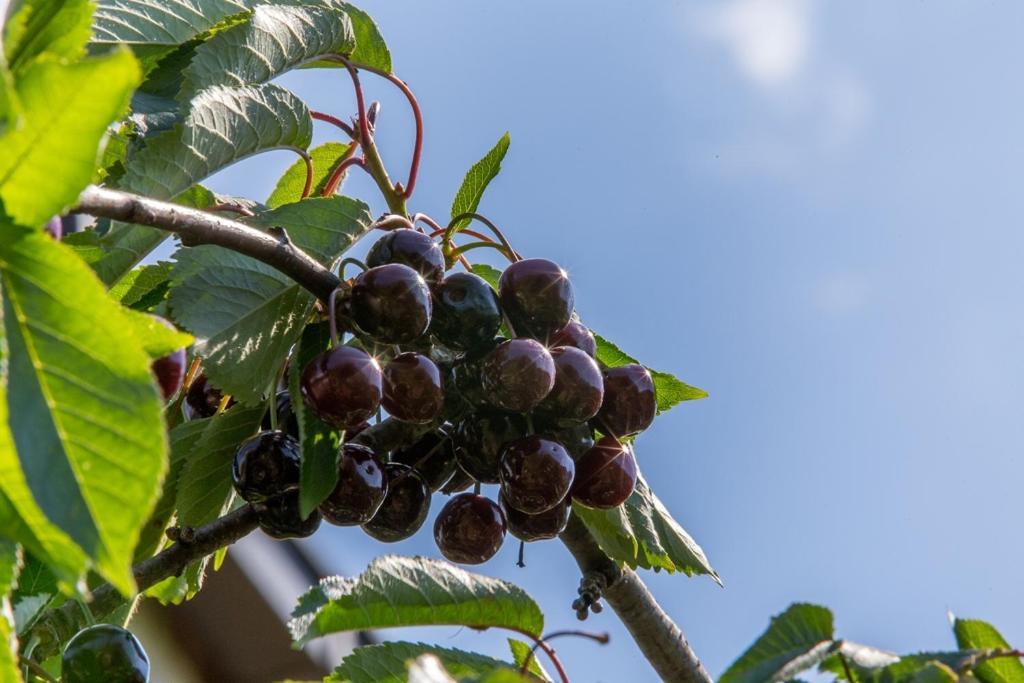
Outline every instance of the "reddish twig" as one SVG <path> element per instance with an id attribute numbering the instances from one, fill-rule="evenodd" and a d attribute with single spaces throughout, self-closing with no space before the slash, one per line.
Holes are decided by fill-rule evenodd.
<path id="1" fill-rule="evenodd" d="M 321 196 L 327 197 L 333 195 L 337 190 L 342 180 L 344 175 L 350 167 L 356 166 L 366 170 L 365 160 L 360 157 L 353 156 L 343 159 L 343 160 L 332 173 L 325 184 Z M 353 143 L 352 150 L 356 147 Z"/>
<path id="2" fill-rule="evenodd" d="M 329 123 L 339 128 L 354 141 L 358 141 L 358 133 L 348 124 L 343 121 L 339 118 L 323 112 L 315 111 L 310 111 L 312 119 Z"/>

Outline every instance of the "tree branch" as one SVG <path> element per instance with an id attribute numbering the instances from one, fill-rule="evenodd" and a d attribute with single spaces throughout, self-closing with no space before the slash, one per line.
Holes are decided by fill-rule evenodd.
<path id="1" fill-rule="evenodd" d="M 690 646 L 681 630 L 663 610 L 640 578 L 630 568 L 621 568 L 600 549 L 584 525 L 575 515 L 571 515 L 569 523 L 560 538 L 575 558 L 585 577 L 596 574 L 604 579 L 603 595 L 627 628 L 646 658 L 663 680 L 684 683 L 712 683 L 712 679 Z"/>
<path id="2" fill-rule="evenodd" d="M 140 562 L 132 569 L 139 593 L 169 577 L 179 575 L 189 564 L 239 540 L 257 528 L 257 514 L 250 505 L 245 505 L 206 525 L 195 529 L 187 542 L 178 542 L 150 558 Z M 38 644 L 33 652 L 33 658 L 41 661 L 58 652 L 61 643 L 65 642 L 84 626 L 82 609 L 73 600 L 43 615 L 32 628 L 26 642 L 38 637 Z M 114 611 L 124 602 L 125 598 L 109 584 L 104 584 L 93 591 L 86 605 L 96 617 L 101 618 Z"/>
<path id="3" fill-rule="evenodd" d="M 90 185 L 79 196 L 76 212 L 152 227 L 176 233 L 187 246 L 206 244 L 218 245 L 259 260 L 279 270 L 325 301 L 340 282 L 334 274 L 296 246 L 284 234 L 276 235 L 206 212 L 125 192 Z"/>

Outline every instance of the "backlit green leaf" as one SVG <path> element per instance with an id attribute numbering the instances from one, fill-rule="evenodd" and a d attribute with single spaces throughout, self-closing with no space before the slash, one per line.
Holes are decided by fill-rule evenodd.
<path id="1" fill-rule="evenodd" d="M 451 217 L 467 212 L 475 212 L 486 188 L 500 170 L 502 161 L 506 154 L 510 144 L 510 136 L 507 131 L 499 140 L 493 148 L 468 171 L 454 199 L 451 210 Z M 459 228 L 464 227 L 470 223 L 470 219 L 464 219 L 456 223 Z"/>
<path id="2" fill-rule="evenodd" d="M 834 647 L 832 614 L 827 608 L 805 603 L 792 604 L 784 613 L 773 617 L 767 630 L 729 668 L 719 679 L 720 683 L 782 683 L 791 679 L 801 672 L 817 665 L 829 655 Z"/>
<path id="3" fill-rule="evenodd" d="M 482 675 L 498 669 L 510 669 L 514 664 L 486 656 L 461 650 L 419 643 L 396 641 L 357 648 L 342 660 L 341 665 L 325 680 L 331 683 L 405 683 L 408 679 L 408 668 L 411 661 L 425 654 L 437 656 L 449 674 L 460 679 Z"/>
<path id="4" fill-rule="evenodd" d="M 706 391 L 689 385 L 676 378 L 671 374 L 654 370 L 649 368 L 655 386 L 658 414 L 668 410 L 683 401 L 699 399 L 709 396 Z M 608 367 L 615 367 L 628 364 L 639 363 L 636 359 L 628 355 L 613 343 L 595 333 L 595 339 L 597 343 L 597 360 Z"/>
<path id="5" fill-rule="evenodd" d="M 995 627 L 985 621 L 972 619 L 958 619 L 954 621 L 953 627 L 958 646 L 962 649 L 987 650 L 1008 650 L 1012 648 Z M 1024 679 L 1024 664 L 1016 657 L 1003 657 L 983 661 L 974 668 L 974 675 L 984 683 L 1021 683 Z"/>
<path id="6" fill-rule="evenodd" d="M 351 146 L 343 143 L 329 142 L 309 150 L 314 169 L 311 196 L 319 196 L 331 174 L 345 158 Z M 268 207 L 273 208 L 289 203 L 296 202 L 301 199 L 307 176 L 306 164 L 303 159 L 298 159 L 282 175 L 266 203 Z"/>
<path id="7" fill-rule="evenodd" d="M 10 72 L 17 72 L 34 58 L 44 53 L 71 60 L 81 57 L 91 32 L 92 3 L 87 0 L 25 0 L 17 8 L 4 26 L 3 46 Z"/>

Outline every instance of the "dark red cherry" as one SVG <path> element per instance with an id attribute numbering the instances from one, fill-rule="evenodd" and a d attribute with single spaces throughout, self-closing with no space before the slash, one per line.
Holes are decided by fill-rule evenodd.
<path id="1" fill-rule="evenodd" d="M 233 461 L 232 472 L 233 485 L 240 497 L 250 503 L 260 502 L 298 489 L 300 468 L 300 449 L 297 441 L 282 431 L 264 431 L 244 441 L 237 450 Z"/>
<path id="2" fill-rule="evenodd" d="M 383 265 L 396 263 L 406 265 L 417 271 L 427 282 L 432 284 L 440 282 L 444 276 L 445 266 L 444 256 L 438 245 L 425 234 L 413 229 L 401 228 L 386 232 L 370 249 L 366 258 L 366 264 L 371 268 Z"/>
<path id="3" fill-rule="evenodd" d="M 509 443 L 502 452 L 500 472 L 501 493 L 509 505 L 527 514 L 537 514 L 550 509 L 563 500 L 568 494 L 572 485 L 575 471 L 575 463 L 560 443 L 535 435 L 531 435 Z"/>
<path id="4" fill-rule="evenodd" d="M 338 481 L 333 491 L 319 506 L 320 513 L 328 523 L 340 526 L 353 526 L 366 523 L 376 514 L 385 498 L 388 488 L 384 466 L 370 448 L 346 442 L 341 448 L 338 460 Z"/>
<path id="5" fill-rule="evenodd" d="M 456 472 L 457 466 L 452 439 L 443 431 L 438 430 L 429 432 L 411 445 L 395 450 L 391 456 L 391 461 L 410 466 L 422 476 L 431 490 L 436 491 L 446 484 Z"/>
<path id="6" fill-rule="evenodd" d="M 499 473 L 502 452 L 506 444 L 527 434 L 528 428 L 526 420 L 522 415 L 510 414 L 487 410 L 483 410 L 466 417 L 457 426 L 454 437 L 456 458 L 459 466 L 480 483 L 498 483 Z"/>
<path id="7" fill-rule="evenodd" d="M 613 436 L 605 436 L 586 454 L 576 464 L 576 474 L 571 493 L 573 500 L 591 508 L 606 509 L 617 507 L 627 500 L 634 490 L 637 477 L 637 465 L 631 449 L 621 444 Z"/>
<path id="8" fill-rule="evenodd" d="M 466 493 L 452 497 L 442 509 L 435 520 L 434 531 L 435 542 L 444 557 L 451 561 L 466 564 L 480 564 L 493 557 L 502 545 L 506 531 L 506 521 L 500 507 L 490 499 L 476 494 Z"/>
<path id="9" fill-rule="evenodd" d="M 545 424 L 544 420 L 536 419 L 537 433 L 561 444 L 576 462 L 581 457 L 593 447 L 595 442 L 593 428 L 587 423 L 561 427 L 555 425 Z"/>
<path id="10" fill-rule="evenodd" d="M 488 346 L 499 331 L 502 321 L 502 314 L 497 294 L 487 282 L 475 274 L 459 272 L 448 275 L 434 291 L 434 305 L 430 331 L 442 344 L 457 350 L 470 351 Z"/>
<path id="11" fill-rule="evenodd" d="M 423 524 L 428 514 L 430 502 L 430 491 L 424 479 L 409 466 L 397 463 L 388 463 L 385 467 L 388 484 L 387 494 L 382 504 L 373 518 L 362 526 L 363 530 L 372 537 L 383 542 L 396 542 L 411 537 Z"/>
<path id="12" fill-rule="evenodd" d="M 430 323 L 432 304 L 429 290 L 422 276 L 410 267 L 401 264 L 393 263 L 369 269 L 355 278 L 349 298 L 349 308 L 353 321 L 362 332 L 377 341 L 389 344 L 405 344 L 413 341 L 425 333 Z"/>
<path id="13" fill-rule="evenodd" d="M 61 679 L 63 683 L 93 683 L 100 681 L 107 683 L 148 683 L 150 671 L 149 658 L 138 639 L 130 632 L 116 625 L 103 623 L 88 627 L 78 632 L 66 645 L 61 658 Z M 27 680 L 38 680 L 34 675 Z"/>
<path id="14" fill-rule="evenodd" d="M 560 266 L 546 259 L 525 259 L 512 264 L 502 273 L 499 282 L 499 294 L 501 305 L 517 335 L 546 340 L 555 332 L 565 327 L 570 320 L 574 307 L 574 294 L 572 285 L 567 275 Z"/>
<path id="15" fill-rule="evenodd" d="M 43 226 L 43 230 L 52 238 L 57 241 L 61 241 L 63 234 L 63 223 L 60 216 L 54 216 Z"/>
<path id="16" fill-rule="evenodd" d="M 513 412 L 528 412 L 538 405 L 548 394 L 554 385 L 555 377 L 555 365 L 550 353 L 543 345 L 533 339 L 519 338 L 503 342 L 484 359 L 481 368 L 481 384 L 487 401 L 498 408 Z"/>
<path id="17" fill-rule="evenodd" d="M 186 371 L 187 362 L 185 349 L 181 348 L 168 355 L 152 361 L 151 368 L 156 377 L 165 401 L 169 400 L 178 392 L 182 385 Z M 159 316 L 152 316 L 159 322 L 172 330 L 176 329 L 170 322 Z"/>
<path id="18" fill-rule="evenodd" d="M 596 357 L 596 341 L 592 332 L 579 321 L 571 320 L 566 326 L 552 335 L 548 341 L 549 346 L 553 347 L 564 346 L 576 348 L 581 350 L 591 357 Z"/>
<path id="19" fill-rule="evenodd" d="M 284 431 L 297 440 L 300 438 L 298 423 L 297 418 L 292 408 L 290 395 L 287 390 L 277 391 L 275 398 L 275 408 L 277 423 L 280 430 Z M 262 430 L 268 430 L 272 429 L 269 410 L 261 424 Z"/>
<path id="20" fill-rule="evenodd" d="M 303 538 L 310 536 L 319 528 L 321 521 L 321 516 L 318 511 L 314 510 L 304 519 L 300 516 L 298 492 L 294 492 L 269 500 L 258 509 L 258 523 L 263 532 L 276 539 Z"/>
<path id="21" fill-rule="evenodd" d="M 600 369 L 595 361 L 582 350 L 572 347 L 556 347 L 550 352 L 555 365 L 555 380 L 553 388 L 546 398 L 538 405 L 537 411 L 551 417 L 558 425 L 569 425 L 583 422 L 595 416 L 601 407 L 604 394 L 604 380 Z"/>
<path id="22" fill-rule="evenodd" d="M 395 356 L 383 369 L 383 393 L 382 406 L 392 416 L 403 421 L 419 424 L 425 424 L 436 420 L 440 415 L 444 407 L 444 396 L 441 373 L 436 364 L 427 357 L 419 353 L 407 352 Z"/>
<path id="23" fill-rule="evenodd" d="M 551 539 L 557 537 L 566 526 L 571 510 L 571 503 L 568 497 L 547 511 L 537 514 L 526 514 L 509 505 L 502 495 L 499 500 L 507 522 L 509 532 L 517 539 L 528 542 Z"/>
<path id="24" fill-rule="evenodd" d="M 186 393 L 183 407 L 187 420 L 214 416 L 222 399 L 222 392 L 210 384 L 203 373 L 193 379 L 192 383 Z M 235 400 L 231 399 L 228 405 L 233 405 Z"/>
<path id="25" fill-rule="evenodd" d="M 376 360 L 360 349 L 347 346 L 340 346 L 318 355 L 303 369 L 300 386 L 303 397 L 309 407 L 320 419 L 337 428 L 351 428 L 363 422 L 376 413 L 382 397 L 382 373 Z"/>
<path id="26" fill-rule="evenodd" d="M 604 433 L 620 437 L 631 435 L 644 430 L 651 424 L 656 414 L 656 396 L 653 381 L 647 369 L 637 364 L 630 364 L 607 369 L 604 374 L 604 399 L 600 410 L 592 422 L 597 429 Z"/>

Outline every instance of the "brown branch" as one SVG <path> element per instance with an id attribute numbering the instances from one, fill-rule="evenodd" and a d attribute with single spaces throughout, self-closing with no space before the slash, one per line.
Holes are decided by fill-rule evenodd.
<path id="1" fill-rule="evenodd" d="M 251 506 L 245 505 L 204 526 L 194 529 L 188 543 L 179 542 L 150 558 L 138 563 L 133 569 L 133 574 L 140 593 L 169 577 L 179 575 L 189 564 L 237 541 L 257 528 L 257 514 Z M 43 615 L 32 628 L 26 642 L 38 637 L 38 644 L 33 651 L 33 659 L 44 660 L 58 652 L 61 643 L 66 641 L 85 625 L 83 621 L 84 615 L 80 605 L 72 601 Z M 93 615 L 99 618 L 106 616 L 122 605 L 125 599 L 111 584 L 104 584 L 94 590 L 86 604 Z"/>
<path id="2" fill-rule="evenodd" d="M 690 646 L 681 630 L 663 610 L 640 578 L 629 568 L 621 568 L 600 549 L 581 521 L 573 514 L 560 538 L 575 558 L 585 578 L 595 574 L 604 580 L 603 595 L 627 628 L 645 656 L 662 680 L 686 683 L 712 683 L 712 679 Z"/>
<path id="3" fill-rule="evenodd" d="M 293 244 L 282 231 L 275 235 L 217 215 L 121 191 L 89 185 L 79 196 L 76 212 L 157 228 L 178 234 L 186 246 L 206 244 L 218 245 L 252 257 L 276 268 L 325 301 L 340 282 L 338 278 L 329 270 Z"/>

